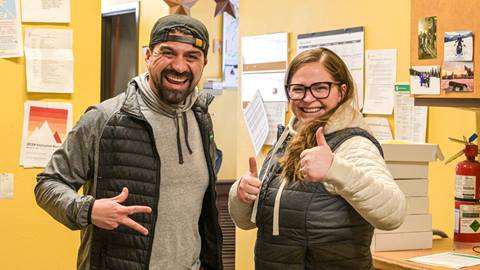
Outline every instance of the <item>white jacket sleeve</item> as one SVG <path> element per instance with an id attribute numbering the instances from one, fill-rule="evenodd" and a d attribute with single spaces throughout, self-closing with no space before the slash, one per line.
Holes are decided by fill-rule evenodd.
<path id="1" fill-rule="evenodd" d="M 403 223 L 406 213 L 406 197 L 395 182 L 376 146 L 369 139 L 359 136 L 355 136 L 339 146 L 334 153 L 333 161 L 325 179 L 325 183 L 328 190 L 341 196 L 364 218 L 376 228 L 384 230 L 392 230 L 397 228 Z"/>
<path id="2" fill-rule="evenodd" d="M 239 201 L 237 195 L 237 191 L 240 180 L 237 180 L 231 187 L 229 193 L 229 198 L 228 207 L 229 213 L 233 220 L 236 225 L 240 228 L 246 230 L 252 229 L 256 227 L 255 223 L 251 222 L 251 216 L 253 207 L 253 203 L 249 204 L 246 204 Z"/>

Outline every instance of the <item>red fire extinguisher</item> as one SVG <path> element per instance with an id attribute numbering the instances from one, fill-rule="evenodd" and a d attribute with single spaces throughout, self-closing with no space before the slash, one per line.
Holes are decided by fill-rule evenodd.
<path id="1" fill-rule="evenodd" d="M 478 146 L 473 144 L 466 144 L 465 146 L 464 153 L 467 159 L 458 163 L 456 167 L 455 214 L 454 241 L 461 242 L 480 242 L 480 163 L 474 159 L 478 154 Z"/>

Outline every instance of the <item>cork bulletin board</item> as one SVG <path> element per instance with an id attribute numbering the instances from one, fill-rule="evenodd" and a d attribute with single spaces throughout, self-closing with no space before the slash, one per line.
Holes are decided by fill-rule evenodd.
<path id="1" fill-rule="evenodd" d="M 442 70 L 444 62 L 444 32 L 473 31 L 473 57 L 474 79 L 473 91 L 465 92 L 446 91 L 441 90 L 439 95 L 415 95 L 416 101 L 419 100 L 448 100 L 453 103 L 458 102 L 468 106 L 480 106 L 480 40 L 475 37 L 480 35 L 480 25 L 477 18 L 480 14 L 480 0 L 411 0 L 410 62 L 410 66 L 431 66 L 438 65 Z M 418 49 L 419 45 L 418 28 L 419 22 L 422 18 L 437 16 L 436 33 L 436 40 L 437 54 L 435 59 L 419 59 L 419 54 Z"/>

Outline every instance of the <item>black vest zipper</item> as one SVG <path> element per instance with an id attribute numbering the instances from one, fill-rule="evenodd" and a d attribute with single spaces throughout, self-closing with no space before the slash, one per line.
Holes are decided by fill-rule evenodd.
<path id="1" fill-rule="evenodd" d="M 221 252 L 221 229 L 218 220 L 218 216 L 219 214 L 216 207 L 216 198 L 215 181 L 216 177 L 213 164 L 209 154 L 210 152 L 210 138 L 209 129 L 206 123 L 208 122 L 206 113 L 199 111 L 194 111 L 197 121 L 201 126 L 201 134 L 203 143 L 204 153 L 206 160 L 208 169 L 209 177 L 209 187 L 211 195 L 211 211 L 214 215 L 215 225 L 215 229 L 216 249 L 217 253 L 215 256 L 217 259 L 216 264 L 218 269 L 223 269 L 222 263 Z M 204 232 L 205 236 L 208 232 Z"/>

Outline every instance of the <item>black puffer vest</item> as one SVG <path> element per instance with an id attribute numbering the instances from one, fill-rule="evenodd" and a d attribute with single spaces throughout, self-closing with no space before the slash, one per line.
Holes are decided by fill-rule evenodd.
<path id="1" fill-rule="evenodd" d="M 122 109 L 111 117 L 104 130 L 100 141 L 97 185 L 95 189 L 96 199 L 113 197 L 119 194 L 124 186 L 129 188 L 129 196 L 123 205 L 144 205 L 152 208 L 152 214 L 136 214 L 129 217 L 148 229 L 150 234 L 145 236 L 125 226 L 121 226 L 111 232 L 94 226 L 90 260 L 90 270 L 148 270 L 154 236 L 155 226 L 157 218 L 159 197 L 161 154 L 157 152 L 152 129 L 140 112 L 136 98 L 136 91 L 127 91 L 127 96 Z M 213 141 L 213 132 L 211 119 L 207 111 L 207 107 L 210 100 L 201 100 L 210 98 L 201 95 L 192 109 L 199 124 L 209 175 L 209 185 L 204 196 L 202 211 L 199 221 L 199 230 L 202 241 L 200 258 L 203 269 L 210 270 L 223 269 L 221 259 L 221 247 L 222 237 L 220 228 L 218 224 L 218 214 L 215 203 L 216 199 L 215 185 L 216 179 L 214 168 L 216 147 Z"/>
<path id="2" fill-rule="evenodd" d="M 263 270 L 298 270 L 310 269 L 315 270 L 328 270 L 343 269 L 347 270 L 362 269 L 368 270 L 373 269 L 370 248 L 371 240 L 374 228 L 365 220 L 340 196 L 330 194 L 322 183 L 316 183 L 300 181 L 286 186 L 281 196 L 279 218 L 279 236 L 272 236 L 273 227 L 272 225 L 275 199 L 281 182 L 279 175 L 283 168 L 275 161 L 277 157 L 282 156 L 290 138 L 286 139 L 273 158 L 269 152 L 260 174 L 261 179 L 265 173 L 266 165 L 271 158 L 273 163 L 262 185 L 256 219 L 258 229 L 255 250 L 255 263 L 256 269 Z M 364 130 L 359 128 L 348 128 L 326 135 L 327 142 L 333 151 L 345 141 L 354 136 L 363 136 L 372 141 L 382 153 L 380 144 L 368 133 Z"/>

